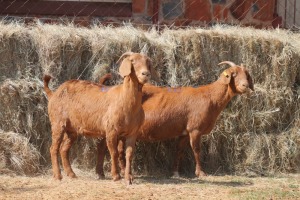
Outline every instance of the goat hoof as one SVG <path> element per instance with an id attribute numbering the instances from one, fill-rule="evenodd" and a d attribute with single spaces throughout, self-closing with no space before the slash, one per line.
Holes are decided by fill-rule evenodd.
<path id="1" fill-rule="evenodd" d="M 53 178 L 56 180 L 62 180 L 62 175 L 60 174 L 58 175 L 53 175 Z"/>
<path id="2" fill-rule="evenodd" d="M 198 172 L 196 172 L 196 175 L 198 178 L 202 177 L 207 176 L 206 173 L 201 170 Z"/>
<path id="3" fill-rule="evenodd" d="M 127 186 L 132 185 L 132 180 L 127 180 L 126 183 Z"/>
<path id="4" fill-rule="evenodd" d="M 113 177 L 113 181 L 117 181 L 121 179 L 121 176 L 119 174 Z"/>
<path id="5" fill-rule="evenodd" d="M 133 181 L 133 179 L 131 178 L 128 180 L 126 180 L 126 185 L 132 185 Z"/>
<path id="6" fill-rule="evenodd" d="M 126 184 L 128 185 L 132 185 L 133 181 L 133 176 L 132 175 L 128 175 L 130 176 L 126 178 Z"/>
<path id="7" fill-rule="evenodd" d="M 174 171 L 172 177 L 175 178 L 179 178 L 180 176 L 179 177 L 179 172 L 178 171 Z"/>
<path id="8" fill-rule="evenodd" d="M 125 174 L 125 170 L 123 168 L 120 173 L 121 173 L 122 176 L 126 175 Z"/>
<path id="9" fill-rule="evenodd" d="M 103 174 L 99 174 L 98 177 L 99 180 L 104 180 L 105 179 L 105 175 Z"/>
<path id="10" fill-rule="evenodd" d="M 70 172 L 67 176 L 71 178 L 77 178 L 76 174 L 73 172 L 71 174 Z"/>

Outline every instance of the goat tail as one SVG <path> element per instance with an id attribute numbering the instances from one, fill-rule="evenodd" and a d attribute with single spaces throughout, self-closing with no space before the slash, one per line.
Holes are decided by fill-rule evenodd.
<path id="1" fill-rule="evenodd" d="M 107 74 L 103 76 L 99 79 L 99 83 L 100 85 L 104 85 L 104 83 L 112 78 L 112 74 L 110 73 Z"/>
<path id="2" fill-rule="evenodd" d="M 43 78 L 44 82 L 44 90 L 46 93 L 48 97 L 48 99 L 52 96 L 53 92 L 50 90 L 48 85 L 50 80 L 52 77 L 48 75 L 44 75 L 44 80 Z"/>

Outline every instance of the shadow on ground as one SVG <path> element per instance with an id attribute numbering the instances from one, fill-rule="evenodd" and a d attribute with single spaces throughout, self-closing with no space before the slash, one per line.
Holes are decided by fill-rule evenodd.
<path id="1" fill-rule="evenodd" d="M 203 179 L 193 178 L 192 179 L 184 178 L 178 177 L 180 178 L 175 177 L 169 178 L 161 178 L 145 176 L 140 176 L 135 178 L 134 183 L 137 184 L 151 183 L 154 184 L 189 184 L 187 183 L 195 184 L 216 185 L 220 186 L 235 187 L 241 187 L 246 186 L 253 185 L 252 181 L 247 179 L 237 180 L 236 178 L 232 178 L 231 181 L 228 177 L 228 180 L 212 180 L 208 177 L 204 177 Z"/>

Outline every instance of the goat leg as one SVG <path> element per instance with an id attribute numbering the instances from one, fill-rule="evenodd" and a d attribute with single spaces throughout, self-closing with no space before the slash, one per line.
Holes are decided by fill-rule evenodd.
<path id="1" fill-rule="evenodd" d="M 113 132 L 113 133 L 108 134 L 108 137 L 106 138 L 107 146 L 109 150 L 111 158 L 111 174 L 114 181 L 120 180 L 120 175 L 118 171 L 117 163 L 118 157 L 117 144 L 118 140 L 117 135 L 119 135 Z"/>
<path id="2" fill-rule="evenodd" d="M 187 146 L 189 142 L 189 137 L 188 135 L 186 136 L 179 137 L 176 149 L 176 155 L 174 160 L 173 169 L 173 177 L 179 177 L 179 165 L 184 153 L 185 147 L 187 147 Z"/>
<path id="3" fill-rule="evenodd" d="M 76 139 L 77 138 L 76 135 L 72 135 L 69 133 L 65 133 L 64 136 L 63 140 L 60 147 L 60 153 L 62 161 L 62 164 L 65 172 L 67 176 L 71 177 L 72 178 L 77 178 L 76 174 L 73 171 L 71 167 L 69 156 L 69 152 L 72 145 Z"/>
<path id="4" fill-rule="evenodd" d="M 53 126 L 52 129 L 52 143 L 50 149 L 51 158 L 53 174 L 54 179 L 61 180 L 62 178 L 61 172 L 59 167 L 58 154 L 59 150 L 63 137 L 63 132 L 62 127 L 57 126 Z"/>
<path id="5" fill-rule="evenodd" d="M 100 138 L 102 139 L 97 139 L 97 153 L 96 170 L 97 175 L 98 173 L 98 178 L 100 179 L 104 179 L 105 177 L 104 171 L 103 169 L 105 154 L 107 149 L 106 140 L 105 138 Z"/>
<path id="6" fill-rule="evenodd" d="M 194 156 L 196 165 L 195 170 L 195 175 L 199 178 L 206 175 L 201 169 L 200 156 L 200 143 L 201 135 L 199 131 L 197 130 L 193 130 L 195 131 L 190 132 L 190 143 Z"/>
<path id="7" fill-rule="evenodd" d="M 135 148 L 136 136 L 131 136 L 126 139 L 126 160 L 125 177 L 125 181 L 126 181 L 128 185 L 132 184 L 133 178 L 131 171 L 131 163 L 133 155 L 134 150 Z"/>
<path id="8" fill-rule="evenodd" d="M 125 153 L 124 148 L 125 150 L 125 142 L 127 142 L 123 139 L 120 139 L 118 143 L 118 150 L 119 158 L 118 156 L 119 166 L 121 170 L 121 175 L 123 175 L 124 177 L 126 165 Z"/>

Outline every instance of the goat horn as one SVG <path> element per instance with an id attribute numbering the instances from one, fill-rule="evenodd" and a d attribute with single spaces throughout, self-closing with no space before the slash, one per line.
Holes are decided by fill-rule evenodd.
<path id="1" fill-rule="evenodd" d="M 134 53 L 132 52 L 125 52 L 125 53 L 121 55 L 122 56 L 118 59 L 117 63 L 119 63 L 123 58 L 127 56 L 130 56 Z"/>
<path id="2" fill-rule="evenodd" d="M 243 72 L 244 70 L 245 72 L 245 68 L 242 62 L 240 65 L 240 66 Z"/>
<path id="3" fill-rule="evenodd" d="M 227 64 L 231 66 L 231 67 L 236 66 L 236 64 L 230 61 L 224 61 L 220 63 L 217 65 Z"/>

